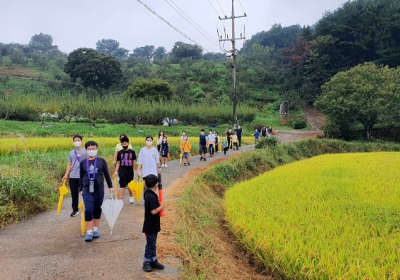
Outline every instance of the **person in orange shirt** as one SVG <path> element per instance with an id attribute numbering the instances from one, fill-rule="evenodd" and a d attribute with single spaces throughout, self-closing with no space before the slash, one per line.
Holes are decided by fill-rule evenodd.
<path id="1" fill-rule="evenodd" d="M 180 149 L 182 154 L 184 166 L 189 165 L 190 165 L 189 158 L 191 151 L 191 144 L 189 140 L 187 135 L 184 135 L 180 143 Z"/>

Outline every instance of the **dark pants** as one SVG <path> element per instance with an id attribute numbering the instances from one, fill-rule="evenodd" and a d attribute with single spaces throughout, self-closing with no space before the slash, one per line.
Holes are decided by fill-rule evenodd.
<path id="1" fill-rule="evenodd" d="M 157 258 L 156 253 L 156 249 L 157 233 L 153 233 L 151 234 L 147 234 L 146 239 L 146 244 L 145 248 L 144 261 L 155 261 Z"/>
<path id="2" fill-rule="evenodd" d="M 79 191 L 80 179 L 78 178 L 69 178 L 69 184 L 71 193 L 72 203 L 72 207 L 73 211 L 77 212 L 79 210 L 78 207 L 79 195 Z"/>
<path id="3" fill-rule="evenodd" d="M 213 144 L 209 144 L 209 151 L 210 155 L 214 154 L 214 145 Z"/>
<path id="4" fill-rule="evenodd" d="M 101 211 L 101 206 L 103 202 L 104 196 L 104 190 L 97 190 L 96 189 L 94 193 L 88 193 L 88 188 L 84 188 L 82 196 L 84 201 L 85 211 L 85 221 L 88 222 L 92 221 L 94 219 L 100 219 L 102 210 Z"/>
<path id="5" fill-rule="evenodd" d="M 239 147 L 241 147 L 241 136 L 238 136 Z"/>

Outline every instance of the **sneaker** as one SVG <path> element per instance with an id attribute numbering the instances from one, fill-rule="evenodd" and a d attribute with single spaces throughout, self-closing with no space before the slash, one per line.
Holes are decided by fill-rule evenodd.
<path id="1" fill-rule="evenodd" d="M 200 161 L 203 160 L 203 157 L 200 157 Z"/>
<path id="2" fill-rule="evenodd" d="M 166 166 L 164 165 L 163 163 L 161 166 L 162 168 Z"/>
<path id="3" fill-rule="evenodd" d="M 190 162 L 188 162 L 187 165 L 190 166 Z"/>
<path id="4" fill-rule="evenodd" d="M 184 166 L 186 166 L 186 163 L 184 163 Z"/>
<path id="5" fill-rule="evenodd" d="M 100 236 L 98 231 L 93 231 L 92 235 L 94 239 L 95 238 L 99 238 Z"/>
<path id="6" fill-rule="evenodd" d="M 135 202 L 133 197 L 129 197 L 129 202 L 130 204 L 134 204 L 134 202 Z"/>
<path id="7" fill-rule="evenodd" d="M 206 161 L 206 158 L 202 159 L 205 161 Z"/>
<path id="8" fill-rule="evenodd" d="M 157 269 L 164 269 L 164 265 L 163 265 L 160 263 L 159 263 L 157 259 L 154 261 L 150 262 L 151 267 Z"/>
<path id="9" fill-rule="evenodd" d="M 85 238 L 86 243 L 87 242 L 91 242 L 93 238 L 93 233 L 88 233 Z"/>
<path id="10" fill-rule="evenodd" d="M 168 167 L 167 164 L 164 164 L 164 167 Z"/>
<path id="11" fill-rule="evenodd" d="M 143 270 L 146 272 L 151 272 L 152 270 L 152 266 L 151 266 L 149 261 L 145 261 L 144 263 L 143 261 Z"/>
<path id="12" fill-rule="evenodd" d="M 79 215 L 79 211 L 73 211 L 70 216 L 70 217 L 74 217 Z"/>

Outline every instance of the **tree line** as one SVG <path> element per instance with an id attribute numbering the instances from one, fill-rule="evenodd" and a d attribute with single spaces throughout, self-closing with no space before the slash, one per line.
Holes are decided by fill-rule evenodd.
<path id="1" fill-rule="evenodd" d="M 280 102 L 289 102 L 290 106 L 302 104 L 312 105 L 325 94 L 323 85 L 330 81 L 335 75 L 367 62 L 392 68 L 400 65 L 400 2 L 396 0 L 355 0 L 347 2 L 336 10 L 325 14 L 318 22 L 311 26 L 296 25 L 284 27 L 276 23 L 270 30 L 260 32 L 251 37 L 238 52 L 237 65 L 239 102 L 260 109 L 266 107 L 278 110 Z M 9 63 L 15 50 L 23 53 L 25 61 L 39 65 L 41 56 L 56 57 L 58 66 L 65 72 L 51 82 L 52 88 L 61 88 L 60 92 L 101 96 L 111 95 L 126 98 L 158 100 L 172 100 L 184 104 L 207 103 L 211 104 L 229 102 L 232 96 L 231 83 L 231 60 L 223 53 L 205 53 L 197 46 L 177 41 L 169 53 L 164 47 L 146 46 L 136 48 L 130 51 L 120 46 L 118 41 L 111 39 L 104 39 L 97 41 L 95 49 L 80 48 L 67 55 L 58 52 L 58 48 L 52 45 L 52 37 L 43 33 L 33 36 L 29 45 L 21 46 L 14 44 L 0 44 L 0 64 Z"/>

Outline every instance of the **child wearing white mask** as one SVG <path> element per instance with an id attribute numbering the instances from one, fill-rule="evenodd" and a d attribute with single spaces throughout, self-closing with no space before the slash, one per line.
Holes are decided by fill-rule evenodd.
<path id="1" fill-rule="evenodd" d="M 78 203 L 79 201 L 79 181 L 80 175 L 79 170 L 80 162 L 86 159 L 86 150 L 82 146 L 82 141 L 83 137 L 80 135 L 74 135 L 72 139 L 73 139 L 73 145 L 76 147 L 69 154 L 68 159 L 68 163 L 67 168 L 65 174 L 61 180 L 66 181 L 69 175 L 69 185 L 71 194 L 72 202 L 72 212 L 70 216 L 73 217 L 79 215 Z"/>
<path id="2" fill-rule="evenodd" d="M 160 159 L 160 155 L 158 151 L 154 146 L 153 148 L 153 137 L 150 135 L 146 137 L 146 146 L 144 147 L 140 150 L 137 162 L 138 163 L 137 172 L 138 175 L 143 177 L 143 181 L 147 175 L 152 174 L 157 176 L 162 171 L 161 166 Z M 142 194 L 142 199 L 140 200 L 143 200 L 143 196 Z"/>
<path id="3" fill-rule="evenodd" d="M 97 156 L 98 148 L 98 144 L 93 141 L 88 141 L 85 145 L 88 158 L 80 163 L 80 189 L 85 207 L 85 218 L 87 234 L 85 240 L 87 242 L 91 242 L 93 238 L 99 238 L 100 236 L 98 230 L 102 211 L 101 207 L 104 197 L 104 179 L 106 180 L 109 190 L 111 196 L 114 191 L 106 160 L 105 159 Z"/>

